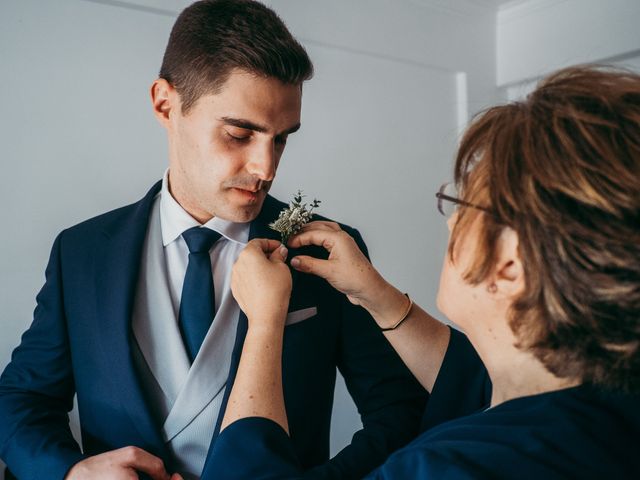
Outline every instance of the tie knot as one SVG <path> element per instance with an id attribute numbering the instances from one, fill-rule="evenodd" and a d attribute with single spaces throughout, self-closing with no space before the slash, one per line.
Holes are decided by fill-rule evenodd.
<path id="1" fill-rule="evenodd" d="M 182 235 L 188 247 L 190 253 L 208 253 L 212 246 L 221 236 L 221 234 L 208 228 L 194 227 L 182 232 Z"/>

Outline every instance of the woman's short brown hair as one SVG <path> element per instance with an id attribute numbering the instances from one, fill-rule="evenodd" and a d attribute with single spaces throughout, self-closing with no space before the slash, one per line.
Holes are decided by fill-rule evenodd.
<path id="1" fill-rule="evenodd" d="M 497 240 L 504 225 L 514 229 L 519 236 L 519 254 L 523 263 L 526 287 L 511 308 L 510 324 L 518 339 L 518 347 L 531 351 L 556 376 L 628 391 L 640 392 L 640 76 L 630 72 L 595 66 L 567 68 L 546 78 L 524 101 L 491 108 L 477 117 L 463 137 L 456 161 L 455 178 L 463 200 L 485 204 L 494 214 L 478 213 L 476 209 L 462 208 L 452 234 L 450 253 L 453 260 L 456 239 L 481 214 L 481 233 L 474 264 L 467 273 L 467 281 L 476 284 L 489 277 L 495 264 Z"/>

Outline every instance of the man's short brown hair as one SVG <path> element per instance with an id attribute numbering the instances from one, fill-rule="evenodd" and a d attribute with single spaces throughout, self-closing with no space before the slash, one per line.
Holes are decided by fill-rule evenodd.
<path id="1" fill-rule="evenodd" d="M 313 75 L 313 66 L 304 48 L 296 41 L 275 12 L 257 1 L 249 0 L 202 0 L 190 5 L 180 14 L 173 27 L 165 52 L 159 76 L 174 86 L 181 98 L 183 114 L 187 112 L 203 94 L 217 93 L 233 70 L 237 69 L 263 76 L 276 78 L 287 84 L 301 84 Z"/>
<path id="2" fill-rule="evenodd" d="M 630 72 L 600 67 L 583 66 L 566 69 L 547 77 L 525 101 L 489 109 L 476 119 L 463 138 L 456 162 L 455 178 L 463 199 L 487 206 L 493 214 L 478 213 L 476 209 L 462 208 L 452 234 L 450 254 L 454 259 L 456 241 L 478 215 L 482 217 L 481 233 L 474 264 L 467 273 L 467 280 L 476 284 L 487 278 L 495 265 L 497 240 L 504 225 L 514 229 L 519 236 L 519 254 L 524 266 L 525 289 L 512 306 L 510 322 L 521 348 L 530 350 L 556 376 L 628 391 L 640 392 L 640 76 Z"/>

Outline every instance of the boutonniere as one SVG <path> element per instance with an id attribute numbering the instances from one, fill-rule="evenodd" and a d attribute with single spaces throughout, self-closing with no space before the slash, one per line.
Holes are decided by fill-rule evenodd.
<path id="1" fill-rule="evenodd" d="M 278 218 L 268 226 L 281 234 L 282 242 L 285 246 L 290 237 L 298 232 L 306 224 L 311 220 L 312 215 L 312 211 L 320 205 L 321 201 L 315 198 L 308 208 L 307 203 L 303 204 L 302 200 L 305 196 L 299 189 L 297 194 L 287 208 L 283 209 L 279 214 Z"/>

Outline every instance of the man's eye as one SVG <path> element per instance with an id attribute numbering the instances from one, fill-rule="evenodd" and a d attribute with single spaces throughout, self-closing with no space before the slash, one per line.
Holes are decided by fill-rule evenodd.
<path id="1" fill-rule="evenodd" d="M 240 142 L 246 142 L 250 137 L 250 135 L 245 135 L 233 134 L 228 131 L 225 132 L 229 140 Z"/>

